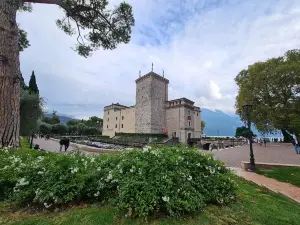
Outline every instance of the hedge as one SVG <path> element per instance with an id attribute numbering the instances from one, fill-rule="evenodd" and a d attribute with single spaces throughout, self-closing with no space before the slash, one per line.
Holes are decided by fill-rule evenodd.
<path id="1" fill-rule="evenodd" d="M 122 133 L 116 133 L 115 136 L 120 136 L 135 137 L 142 137 L 157 138 L 164 138 L 169 136 L 167 134 L 155 133 L 124 133 L 120 132 Z"/>

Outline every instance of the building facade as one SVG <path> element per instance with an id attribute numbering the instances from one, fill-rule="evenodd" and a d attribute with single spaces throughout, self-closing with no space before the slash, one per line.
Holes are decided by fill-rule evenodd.
<path id="1" fill-rule="evenodd" d="M 129 133 L 162 133 L 163 130 L 167 131 L 169 137 L 178 137 L 182 143 L 187 141 L 188 137 L 195 138 L 200 138 L 201 134 L 201 121 L 200 108 L 195 106 L 194 107 L 194 102 L 186 98 L 168 100 L 168 88 L 169 80 L 153 72 L 149 73 L 136 79 L 136 105 L 129 107 L 117 103 L 104 107 L 103 126 L 103 135 L 107 135 L 111 137 L 120 132 Z"/>

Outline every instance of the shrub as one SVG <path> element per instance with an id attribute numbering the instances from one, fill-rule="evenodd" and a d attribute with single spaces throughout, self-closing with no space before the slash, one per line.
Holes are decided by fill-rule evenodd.
<path id="1" fill-rule="evenodd" d="M 122 132 L 114 134 L 117 136 L 135 137 L 141 137 L 156 138 L 164 138 L 168 136 L 167 134 L 157 133 L 123 133 Z"/>
<path id="2" fill-rule="evenodd" d="M 205 205 L 212 203 L 217 204 L 226 204 L 235 198 L 236 185 L 230 178 L 231 174 L 222 163 L 216 160 L 212 156 L 202 154 L 195 150 L 181 146 L 173 147 L 165 147 L 149 146 L 142 149 L 135 149 L 118 154 L 104 155 L 97 157 L 88 157 L 78 153 L 66 154 L 59 154 L 36 151 L 0 151 L 0 188 L 2 198 L 8 198 L 19 203 L 43 205 L 47 208 L 76 201 L 108 201 L 115 204 L 129 216 L 146 216 L 160 211 L 172 216 L 204 209 Z"/>

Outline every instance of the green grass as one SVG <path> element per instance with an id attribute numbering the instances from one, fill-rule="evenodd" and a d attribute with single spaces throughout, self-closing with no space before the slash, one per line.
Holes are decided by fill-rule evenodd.
<path id="1" fill-rule="evenodd" d="M 27 137 L 21 137 L 20 140 L 20 148 L 23 150 L 30 150 L 30 143 L 28 142 Z"/>
<path id="2" fill-rule="evenodd" d="M 279 181 L 289 183 L 296 186 L 300 187 L 300 167 L 284 167 L 282 168 L 274 168 L 262 169 L 258 169 L 257 168 L 256 173 L 272 178 L 273 178 Z"/>
<path id="3" fill-rule="evenodd" d="M 167 225 L 165 224 L 176 225 L 184 224 L 193 225 L 199 224 L 224 225 L 241 224 L 246 225 L 250 224 L 273 225 L 298 225 L 300 220 L 300 205 L 290 200 L 283 196 L 270 192 L 265 189 L 239 178 L 235 178 L 239 185 L 238 198 L 236 202 L 227 206 L 221 207 L 212 205 L 207 207 L 204 211 L 193 215 L 176 219 L 163 217 L 149 218 L 147 223 L 141 219 L 129 219 L 124 217 L 122 212 L 119 212 L 116 208 L 100 206 L 95 204 L 83 207 L 75 207 L 63 212 L 44 212 L 34 213 L 24 210 L 12 210 L 9 205 L 4 203 L 0 204 L 0 224 L 30 225 L 94 225 L 99 224 L 103 225 L 112 224 L 138 224 Z"/>

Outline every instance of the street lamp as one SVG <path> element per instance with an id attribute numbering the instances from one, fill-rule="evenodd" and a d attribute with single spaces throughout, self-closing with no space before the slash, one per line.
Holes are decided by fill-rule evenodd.
<path id="1" fill-rule="evenodd" d="M 253 171 L 255 170 L 255 162 L 253 150 L 252 141 L 251 121 L 250 115 L 253 107 L 253 105 L 249 103 L 245 102 L 242 106 L 244 115 L 246 116 L 248 129 L 249 129 L 249 135 L 248 135 L 250 147 L 250 170 Z"/>

